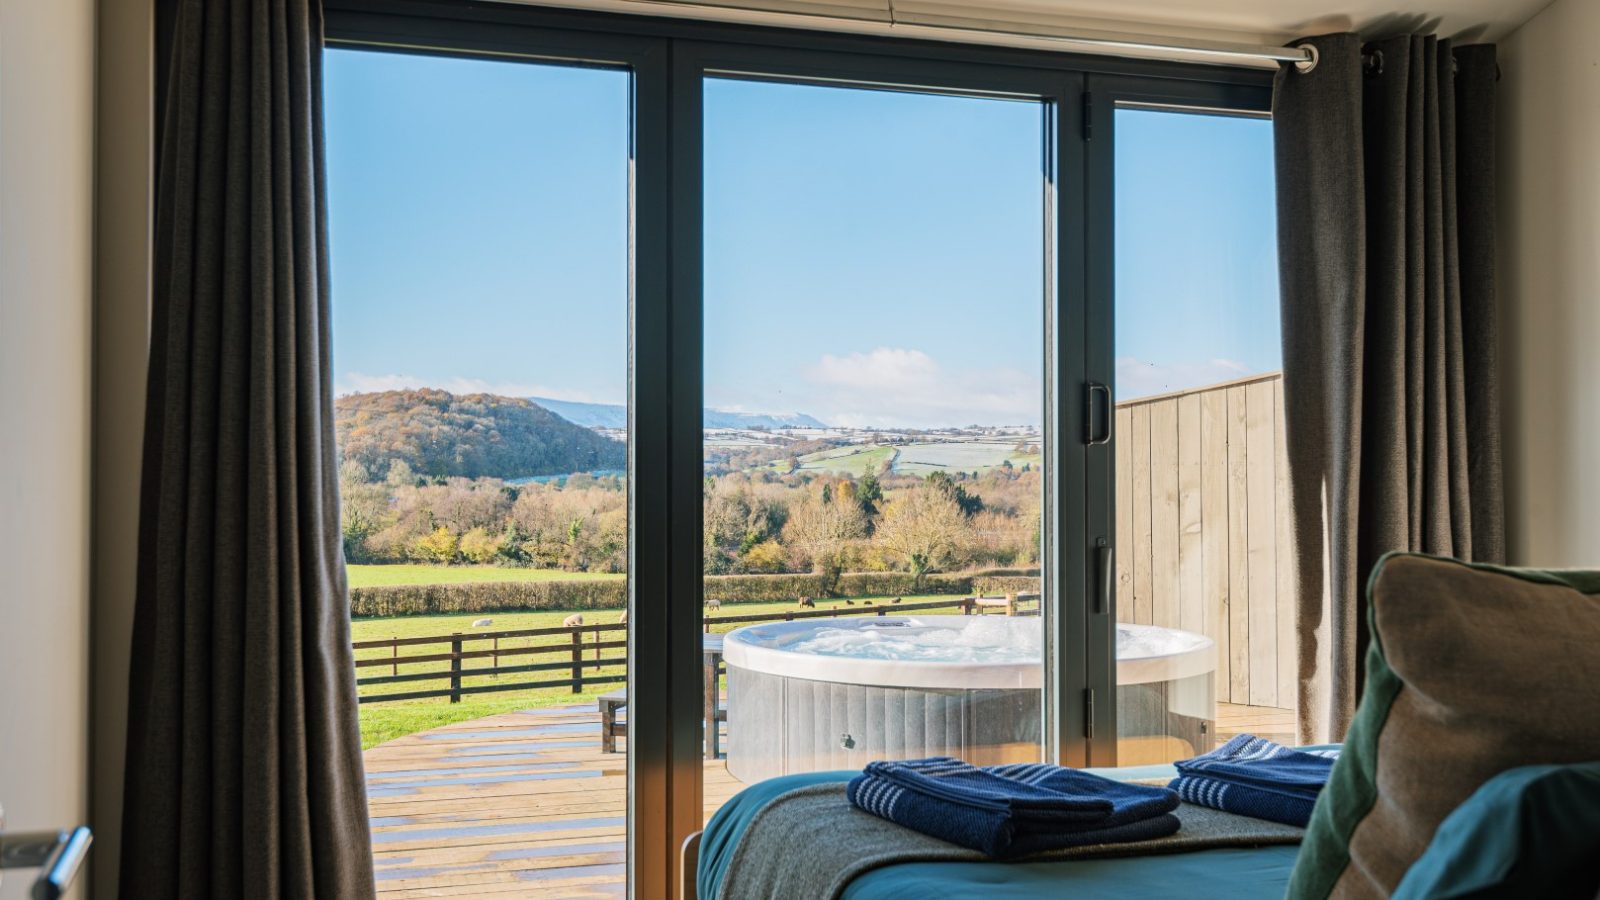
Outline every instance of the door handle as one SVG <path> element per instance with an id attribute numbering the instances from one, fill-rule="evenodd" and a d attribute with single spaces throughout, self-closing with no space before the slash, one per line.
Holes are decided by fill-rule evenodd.
<path id="1" fill-rule="evenodd" d="M 1109 611 L 1114 590 L 1114 549 L 1105 537 L 1097 539 L 1097 565 L 1098 585 L 1094 613 L 1105 614 Z"/>
<path id="2" fill-rule="evenodd" d="M 1092 446 L 1109 443 L 1112 437 L 1112 424 L 1114 419 L 1111 390 L 1107 385 L 1097 382 L 1088 382 L 1086 386 L 1085 399 L 1085 443 Z M 1097 413 L 1097 406 L 1104 408 L 1104 430 L 1097 429 L 1097 422 L 1100 417 Z M 1097 398 L 1101 401 L 1098 405 Z"/>

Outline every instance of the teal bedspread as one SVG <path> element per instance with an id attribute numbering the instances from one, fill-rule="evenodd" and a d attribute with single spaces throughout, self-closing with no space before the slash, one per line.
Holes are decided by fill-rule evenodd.
<path id="1" fill-rule="evenodd" d="M 1185 900 L 1282 900 L 1298 848 L 1290 845 L 1249 849 L 1217 849 L 1170 855 L 1031 863 L 960 862 L 908 863 L 878 869 L 856 878 L 843 894 L 844 900 L 924 900 L 931 897 L 994 900 L 1030 900 L 1083 898 L 1087 900 L 1147 900 L 1159 897 L 1181 897 Z"/>
<path id="2" fill-rule="evenodd" d="M 1248 900 L 1283 897 L 1298 848 L 1279 846 L 1254 849 L 1221 849 L 1160 856 L 1025 863 L 953 862 L 899 864 L 872 871 L 854 880 L 844 893 L 844 900 L 920 900 L 930 897 L 994 900 L 1034 900 L 1075 896 L 1103 900 L 1177 896 L 1192 900 Z M 859 772 L 848 770 L 791 775 L 760 782 L 735 795 L 713 816 L 702 836 L 697 877 L 700 900 L 715 900 L 732 851 L 755 813 L 768 802 L 787 791 L 814 784 L 847 781 Z M 1169 765 L 1096 771 L 1125 781 L 1170 778 L 1175 772 Z"/>

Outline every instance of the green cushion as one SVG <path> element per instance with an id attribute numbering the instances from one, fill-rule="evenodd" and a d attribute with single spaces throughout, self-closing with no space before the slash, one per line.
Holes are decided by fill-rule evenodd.
<path id="1" fill-rule="evenodd" d="M 1566 766 L 1526 766 L 1494 776 L 1443 821 L 1424 854 L 1405 875 L 1395 893 L 1394 900 L 1447 900 L 1451 898 L 1528 897 L 1593 899 L 1600 885 L 1600 762 Z"/>
<path id="2" fill-rule="evenodd" d="M 1581 763 L 1600 758 L 1600 655 L 1600 572 L 1519 569 L 1466 563 L 1415 554 L 1389 554 L 1375 566 L 1368 587 L 1370 634 L 1364 693 L 1339 758 L 1314 811 L 1290 884 L 1290 898 L 1381 897 L 1392 894 L 1408 868 L 1422 856 L 1441 821 L 1484 783 L 1502 771 L 1524 765 Z"/>

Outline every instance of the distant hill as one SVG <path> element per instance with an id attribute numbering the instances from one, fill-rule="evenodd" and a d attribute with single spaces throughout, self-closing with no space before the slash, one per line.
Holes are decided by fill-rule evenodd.
<path id="1" fill-rule="evenodd" d="M 360 461 L 375 478 L 382 478 L 393 459 L 405 460 L 418 475 L 515 478 L 626 468 L 626 445 L 573 423 L 526 399 L 483 394 L 455 395 L 435 388 L 354 394 L 335 399 L 337 441 L 343 459 Z"/>
<path id="2" fill-rule="evenodd" d="M 745 413 L 711 409 L 704 409 L 703 414 L 703 427 L 710 428 L 752 429 L 757 428 L 779 429 L 784 428 L 828 428 L 826 424 L 809 415 L 801 413 L 779 414 Z"/>
<path id="3" fill-rule="evenodd" d="M 703 412 L 703 427 L 736 429 L 827 428 L 825 424 L 811 416 L 803 414 L 761 414 L 726 411 L 707 408 Z M 627 411 L 625 405 L 585 403 L 534 397 L 533 401 L 575 424 L 593 428 L 624 429 L 627 425 Z"/>
<path id="4" fill-rule="evenodd" d="M 574 424 L 590 428 L 626 429 L 628 425 L 627 408 L 621 405 L 576 402 L 534 397 L 532 401 Z"/>

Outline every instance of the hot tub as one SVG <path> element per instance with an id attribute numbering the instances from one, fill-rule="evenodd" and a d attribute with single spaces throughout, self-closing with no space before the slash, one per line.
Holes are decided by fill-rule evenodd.
<path id="1" fill-rule="evenodd" d="M 819 620 L 751 625 L 728 633 L 723 646 L 728 675 L 728 770 L 746 783 L 795 772 L 858 768 L 875 759 L 953 756 L 981 765 L 1038 760 L 1041 734 L 1042 622 L 1038 617 L 926 616 Z M 1170 760 L 1210 749 L 1214 715 L 1215 643 L 1202 635 L 1154 626 L 1119 624 L 1117 638 L 1119 763 L 1128 764 Z"/>

